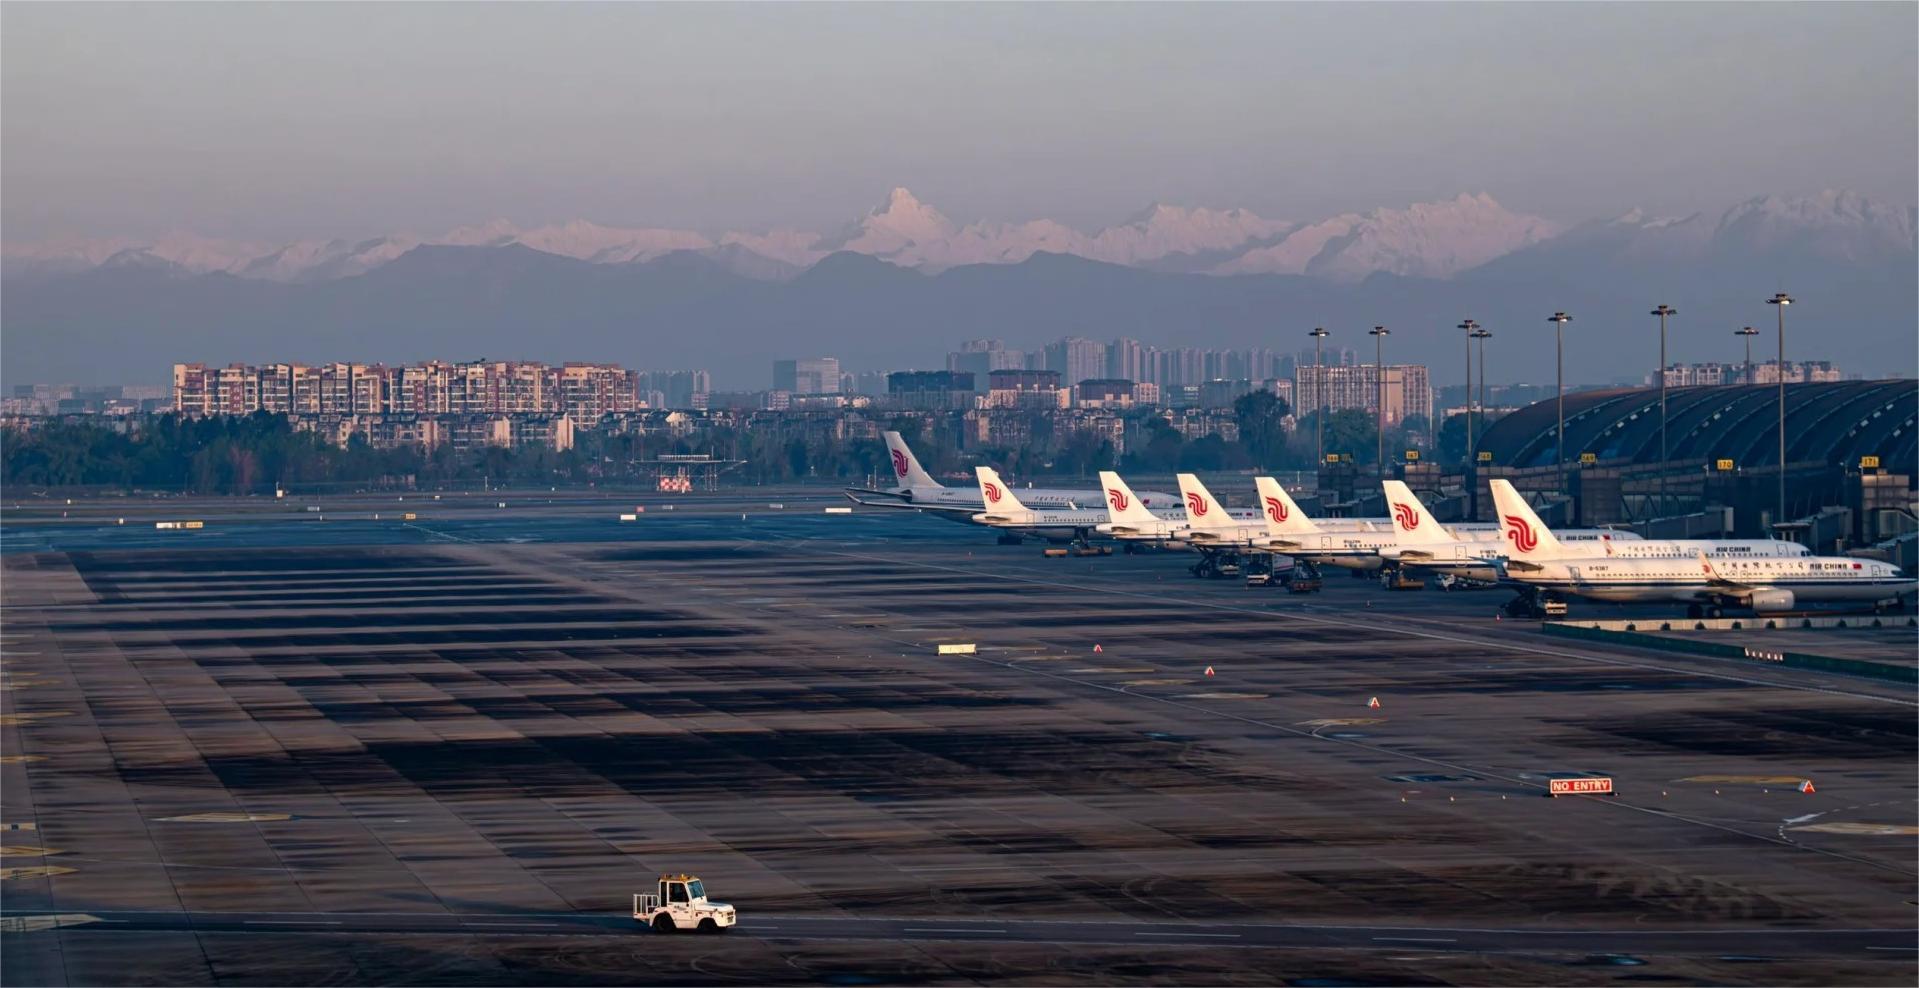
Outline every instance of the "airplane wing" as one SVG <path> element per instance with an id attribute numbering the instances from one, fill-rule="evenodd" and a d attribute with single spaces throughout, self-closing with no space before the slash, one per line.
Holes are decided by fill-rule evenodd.
<path id="1" fill-rule="evenodd" d="M 868 500 L 857 497 L 851 489 L 844 492 L 848 499 L 862 506 L 925 511 L 963 514 L 969 517 L 981 513 L 981 508 L 976 506 L 950 505 L 938 505 L 889 500 Z"/>

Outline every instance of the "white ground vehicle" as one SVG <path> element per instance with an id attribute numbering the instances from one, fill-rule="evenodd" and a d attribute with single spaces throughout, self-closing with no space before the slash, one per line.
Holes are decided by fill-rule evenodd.
<path id="1" fill-rule="evenodd" d="M 736 924 L 737 916 L 733 905 L 708 900 L 701 879 L 684 874 L 660 876 L 657 893 L 633 894 L 632 914 L 635 921 L 651 926 L 655 932 L 673 932 L 679 930 L 691 930 L 707 934 L 717 933 Z"/>

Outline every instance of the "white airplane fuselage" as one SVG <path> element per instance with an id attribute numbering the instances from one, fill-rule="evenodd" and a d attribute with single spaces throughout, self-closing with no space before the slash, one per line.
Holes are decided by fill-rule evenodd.
<path id="1" fill-rule="evenodd" d="M 1757 557 L 1703 561 L 1697 553 L 1690 557 L 1639 558 L 1595 557 L 1562 559 L 1509 570 L 1508 579 L 1540 590 L 1613 602 L 1708 602 L 1753 608 L 1758 611 L 1789 610 L 1798 602 L 1879 602 L 1912 593 L 1919 583 L 1886 562 L 1846 557 Z"/>

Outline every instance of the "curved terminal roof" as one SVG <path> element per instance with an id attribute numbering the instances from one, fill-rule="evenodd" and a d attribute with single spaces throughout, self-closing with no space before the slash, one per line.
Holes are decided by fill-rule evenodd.
<path id="1" fill-rule="evenodd" d="M 1886 472 L 1919 475 L 1919 383 L 1909 379 L 1790 384 L 1786 385 L 1788 462 L 1819 460 L 1856 467 L 1861 456 L 1878 456 Z M 1668 455 L 1671 460 L 1732 460 L 1739 466 L 1770 466 L 1778 461 L 1778 385 L 1734 386 L 1669 388 L 1667 392 Z M 1576 462 L 1581 453 L 1594 453 L 1600 460 L 1660 461 L 1659 391 L 1655 388 L 1570 392 L 1565 398 L 1567 459 Z M 1555 453 L 1556 403 L 1551 398 L 1511 413 L 1488 428 L 1479 442 L 1499 466 L 1551 466 Z"/>

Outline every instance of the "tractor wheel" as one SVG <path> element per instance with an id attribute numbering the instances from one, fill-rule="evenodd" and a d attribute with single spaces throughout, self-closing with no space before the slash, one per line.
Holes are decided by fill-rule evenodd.
<path id="1" fill-rule="evenodd" d="M 720 928 L 714 919 L 707 917 L 700 920 L 697 927 L 698 933 L 705 935 L 713 935 L 720 932 Z"/>
<path id="2" fill-rule="evenodd" d="M 661 913 L 654 918 L 652 925 L 655 932 L 662 933 L 671 933 L 676 931 L 676 925 L 671 917 L 665 913 Z"/>

